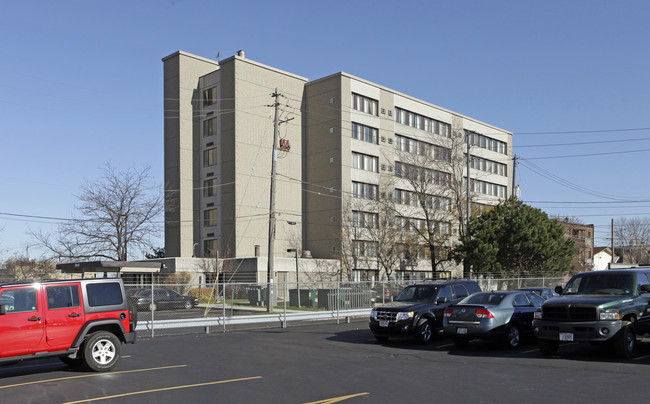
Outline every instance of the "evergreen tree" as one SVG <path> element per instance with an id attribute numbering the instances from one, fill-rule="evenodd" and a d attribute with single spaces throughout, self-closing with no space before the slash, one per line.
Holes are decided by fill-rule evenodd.
<path id="1" fill-rule="evenodd" d="M 471 266 L 473 273 L 489 275 L 497 277 L 523 277 L 560 276 L 566 274 L 570 269 L 574 252 L 573 241 L 565 238 L 562 226 L 548 217 L 546 213 L 525 204 L 515 198 L 510 198 L 470 219 L 470 235 L 461 238 L 461 243 L 456 250 L 457 261 L 464 260 Z"/>

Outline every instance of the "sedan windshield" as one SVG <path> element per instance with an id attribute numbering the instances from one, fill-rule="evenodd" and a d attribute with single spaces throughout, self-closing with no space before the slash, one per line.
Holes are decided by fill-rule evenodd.
<path id="1" fill-rule="evenodd" d="M 394 301 L 415 302 L 420 302 L 425 303 L 432 302 L 436 296 L 438 288 L 438 286 L 434 285 L 415 285 L 406 287 L 397 297 Z"/>
<path id="2" fill-rule="evenodd" d="M 632 274 L 587 274 L 589 275 L 578 276 L 572 279 L 566 287 L 564 293 L 565 295 L 578 294 L 600 294 L 623 295 L 629 295 L 633 293 L 633 288 L 634 282 Z"/>

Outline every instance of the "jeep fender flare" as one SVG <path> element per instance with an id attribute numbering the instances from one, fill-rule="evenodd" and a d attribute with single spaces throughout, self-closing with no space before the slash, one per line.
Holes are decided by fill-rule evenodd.
<path id="1" fill-rule="evenodd" d="M 115 334 L 120 341 L 124 342 L 124 335 L 126 332 L 121 322 L 117 319 L 102 319 L 100 320 L 94 320 L 89 322 L 84 325 L 73 342 L 70 348 L 79 348 L 83 342 L 87 335 L 97 330 L 105 330 L 110 331 L 116 327 L 120 330 L 119 334 Z"/>

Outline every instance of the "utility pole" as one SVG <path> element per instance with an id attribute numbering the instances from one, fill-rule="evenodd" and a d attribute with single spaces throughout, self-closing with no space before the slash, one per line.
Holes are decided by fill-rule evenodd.
<path id="1" fill-rule="evenodd" d="M 513 157 L 513 166 L 512 185 L 512 191 L 511 195 L 514 196 L 515 196 L 516 192 L 516 168 L 518 164 L 517 160 L 518 160 L 519 157 L 515 154 Z"/>
<path id="2" fill-rule="evenodd" d="M 610 267 L 609 269 L 612 269 L 612 265 L 611 264 L 613 264 L 615 263 L 614 256 L 615 258 L 614 249 L 614 220 L 612 217 L 611 222 L 611 262 Z"/>
<path id="3" fill-rule="evenodd" d="M 270 202 L 269 223 L 268 246 L 267 281 L 267 312 L 272 312 L 274 303 L 272 287 L 273 287 L 274 269 L 274 241 L 276 224 L 275 209 L 275 196 L 277 165 L 277 147 L 276 147 L 279 129 L 279 104 L 278 99 L 280 95 L 276 87 L 272 95 L 275 99 L 273 104 L 274 110 L 274 127 L 272 151 L 271 183 L 270 188 Z"/>
<path id="4" fill-rule="evenodd" d="M 467 163 L 466 172 L 466 233 L 466 237 L 469 237 L 470 233 L 470 211 L 471 207 L 470 198 L 470 176 L 471 156 L 470 154 L 471 146 L 469 133 L 467 131 L 466 138 L 467 149 L 466 154 Z M 470 274 L 470 269 L 468 263 L 464 260 L 463 264 L 464 268 L 464 278 L 469 278 Z"/>

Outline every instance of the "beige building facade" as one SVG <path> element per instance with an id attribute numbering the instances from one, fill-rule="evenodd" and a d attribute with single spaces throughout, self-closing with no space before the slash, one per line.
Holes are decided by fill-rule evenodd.
<path id="1" fill-rule="evenodd" d="M 451 149 L 450 143 L 454 136 L 470 140 L 469 186 L 472 206 L 491 206 L 512 194 L 512 133 L 348 74 L 338 73 L 313 81 L 247 59 L 243 53 L 219 62 L 178 51 L 164 59 L 165 115 L 165 241 L 166 255 L 179 257 L 208 256 L 217 251 L 224 257 L 267 256 L 273 126 L 272 94 L 277 89 L 281 106 L 279 133 L 283 150 L 276 150 L 277 172 L 275 256 L 279 258 L 293 257 L 287 249 L 309 250 L 314 258 L 342 260 L 352 247 L 355 263 L 347 279 L 380 279 L 380 267 L 372 261 L 381 247 L 365 236 L 350 233 L 350 222 L 376 223 L 379 201 L 390 201 L 399 218 L 414 223 L 425 219 L 413 206 L 413 190 L 403 176 L 411 165 L 410 155 L 429 154 L 445 161 L 453 154 L 464 159 L 464 150 Z M 427 260 L 411 260 L 409 269 L 396 268 L 392 278 L 435 277 Z M 432 167 L 427 172 L 446 184 L 450 175 L 445 168 Z M 432 197 L 441 207 L 453 204 L 441 193 Z M 445 230 L 458 236 L 453 218 Z M 447 273 L 457 275 L 458 267 L 447 263 Z M 467 168 L 458 173 L 467 179 Z"/>

